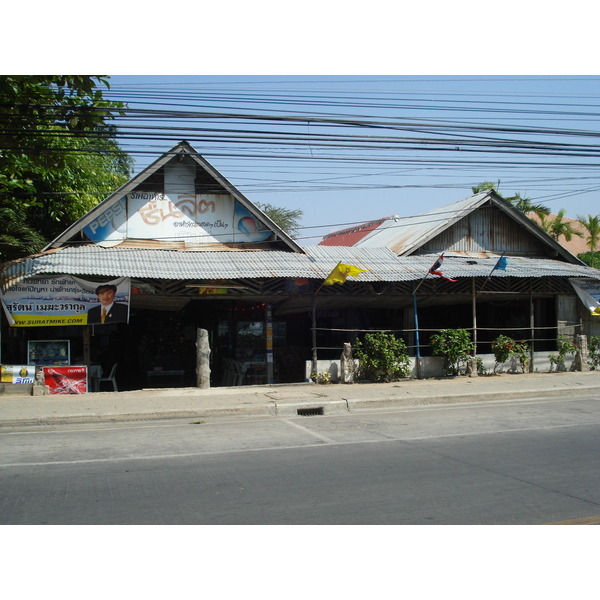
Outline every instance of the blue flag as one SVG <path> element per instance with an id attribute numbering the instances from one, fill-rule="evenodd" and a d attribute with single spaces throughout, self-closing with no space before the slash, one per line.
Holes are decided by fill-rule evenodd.
<path id="1" fill-rule="evenodd" d="M 499 259 L 493 270 L 500 270 L 505 271 L 506 269 L 507 263 L 507 259 L 503 254 Z"/>

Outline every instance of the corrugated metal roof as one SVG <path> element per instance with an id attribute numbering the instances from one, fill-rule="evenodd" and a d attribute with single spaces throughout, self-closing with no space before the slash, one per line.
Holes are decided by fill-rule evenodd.
<path id="1" fill-rule="evenodd" d="M 24 278 L 46 274 L 66 274 L 103 277 L 130 277 L 144 279 L 193 280 L 202 279 L 245 279 L 293 278 L 325 279 L 339 261 L 369 270 L 350 281 L 414 281 L 423 278 L 438 257 L 434 255 L 398 257 L 388 248 L 371 248 L 312 246 L 304 248 L 306 254 L 278 251 L 246 251 L 212 252 L 122 248 L 102 248 L 92 244 L 49 251 L 40 255 L 6 265 L 1 277 L 3 290 Z M 509 257 L 506 271 L 494 270 L 493 277 L 584 277 L 600 279 L 600 271 L 587 267 L 554 260 Z M 488 277 L 499 257 L 473 257 L 457 255 L 445 255 L 442 272 L 451 278 L 472 277 Z"/>
<path id="2" fill-rule="evenodd" d="M 368 233 L 354 244 L 354 247 L 388 247 L 398 254 L 405 254 L 416 246 L 421 245 L 432 237 L 476 208 L 489 196 L 487 191 L 440 208 L 435 209 L 418 215 L 405 218 L 395 216 L 386 218 L 379 226 Z"/>
<path id="3" fill-rule="evenodd" d="M 418 215 L 405 218 L 396 216 L 383 218 L 376 227 L 367 227 L 369 223 L 353 228 L 367 233 L 353 238 L 343 235 L 332 234 L 325 245 L 342 244 L 349 240 L 354 247 L 388 247 L 400 256 L 407 256 L 417 252 L 425 252 L 444 249 L 480 250 L 491 247 L 490 242 L 494 236 L 505 236 L 504 243 L 496 244 L 496 248 L 510 249 L 514 248 L 515 252 L 531 255 L 532 249 L 547 246 L 553 251 L 572 263 L 584 264 L 578 258 L 569 252 L 567 248 L 554 240 L 533 222 L 492 191 L 485 191 L 445 206 Z M 438 237 L 449 231 L 451 226 L 463 220 L 488 202 L 498 207 L 502 213 L 514 221 L 512 228 L 501 221 L 487 224 L 491 231 L 484 233 L 485 220 L 476 216 L 465 227 L 470 227 L 479 232 L 479 238 L 475 239 L 465 232 L 464 240 L 460 241 L 449 238 Z M 428 242 L 435 238 L 441 245 L 440 249 L 427 248 Z M 523 238 L 521 230 L 526 229 L 530 235 L 530 240 Z M 515 246 L 514 241 L 518 241 L 521 247 Z M 473 248 L 479 244 L 482 248 Z"/>
<path id="4" fill-rule="evenodd" d="M 391 216 L 382 218 L 355 226 L 347 228 L 325 235 L 319 245 L 328 246 L 354 246 L 361 240 L 374 230 L 383 224 L 387 219 L 399 219 L 398 215 Z"/>

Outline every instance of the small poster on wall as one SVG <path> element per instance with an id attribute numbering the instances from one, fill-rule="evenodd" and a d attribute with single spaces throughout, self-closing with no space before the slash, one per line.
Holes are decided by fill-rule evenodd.
<path id="1" fill-rule="evenodd" d="M 52 366 L 52 367 L 43 367 L 45 384 L 49 389 L 50 394 L 82 394 L 87 393 L 87 366 Z"/>
<path id="2" fill-rule="evenodd" d="M 70 340 L 30 340 L 28 343 L 28 365 L 70 365 Z"/>
<path id="3" fill-rule="evenodd" d="M 35 366 L 27 365 L 1 365 L 1 383 L 20 384 L 29 384 L 34 382 L 35 376 Z"/>

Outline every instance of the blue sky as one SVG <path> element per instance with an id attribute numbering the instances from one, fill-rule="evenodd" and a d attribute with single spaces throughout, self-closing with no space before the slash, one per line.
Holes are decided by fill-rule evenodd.
<path id="1" fill-rule="evenodd" d="M 211 115 L 208 119 L 183 118 L 179 112 L 170 119 L 138 116 L 117 122 L 127 132 L 132 124 L 148 135 L 150 139 L 123 139 L 123 147 L 134 155 L 138 172 L 180 140 L 185 138 L 251 200 L 303 211 L 301 242 L 314 243 L 325 233 L 346 225 L 394 214 L 408 216 L 452 203 L 471 194 L 471 187 L 483 181 L 500 181 L 500 192 L 508 196 L 517 192 L 547 206 L 555 213 L 564 207 L 569 217 L 599 213 L 600 172 L 599 167 L 600 77 L 585 75 L 561 76 L 492 76 L 384 75 L 195 76 L 111 75 L 110 99 L 123 99 L 132 108 L 177 111 L 198 111 Z M 215 139 L 204 131 L 208 128 L 223 133 L 246 132 L 247 139 Z M 322 146 L 318 136 L 346 136 L 339 147 Z M 318 119 L 357 120 L 362 126 L 321 124 Z M 213 117 L 215 113 L 251 115 L 253 120 Z M 441 150 L 433 150 L 427 139 L 448 140 Z M 271 141 L 282 134 L 298 142 L 275 145 Z M 294 117 L 296 122 L 272 123 L 266 117 Z M 355 142 L 357 138 L 373 147 L 345 147 L 348 139 Z M 539 144 L 558 144 L 560 148 L 549 155 L 547 146 L 538 151 Z M 509 140 L 528 147 L 517 151 L 503 144 Z M 392 137 L 400 147 L 381 151 Z M 574 156 L 563 144 L 577 145 Z M 376 128 L 364 128 L 365 121 L 378 123 Z M 400 132 L 387 124 L 408 127 Z M 418 141 L 403 146 L 403 139 Z"/>
<path id="2" fill-rule="evenodd" d="M 596 25 L 587 2 L 573 1 L 566 10 L 539 10 L 538 4 L 506 0 L 500 8 L 466 0 L 410 6 L 374 0 L 366 5 L 307 0 L 300 5 L 261 0 L 252 3 L 232 1 L 221 5 L 183 2 L 157 10 L 141 10 L 136 3 L 108 3 L 90 19 L 83 19 L 78 3 L 62 0 L 57 5 L 37 7 L 33 18 L 27 5 L 11 4 L 4 9 L 6 23 L 27 22 L 27 44 L 23 43 L 21 27 L 8 27 L 4 33 L 4 46 L 19 49 L 0 57 L 0 69 L 5 73 L 108 73 L 111 77 L 113 97 L 130 95 L 132 90 L 178 94 L 180 98 L 202 89 L 206 93 L 194 108 L 207 111 L 292 114 L 307 118 L 302 125 L 254 123 L 261 132 L 287 132 L 303 137 L 331 134 L 333 128 L 320 126 L 310 119 L 320 115 L 428 121 L 430 127 L 433 119 L 473 124 L 579 130 L 593 134 L 587 136 L 523 133 L 506 135 L 520 142 L 597 145 L 600 96 Z M 316 138 L 295 148 L 286 162 L 277 147 L 256 143 L 208 142 L 198 134 L 192 144 L 251 200 L 304 211 L 302 241 L 307 244 L 318 241 L 323 233 L 345 225 L 393 214 L 408 216 L 451 203 L 469 195 L 471 186 L 485 180 L 500 180 L 500 192 L 509 195 L 518 192 L 549 206 L 554 213 L 565 207 L 568 217 L 598 213 L 599 172 L 596 157 L 555 157 L 546 164 L 526 165 L 528 158 L 540 163 L 543 157 L 509 152 L 475 152 L 458 144 L 454 153 L 447 149 L 440 154 L 414 144 L 384 161 L 347 150 L 343 160 L 331 161 L 332 150 L 316 144 Z M 124 148 L 135 155 L 138 171 L 182 139 L 172 130 L 155 129 L 151 140 L 123 140 Z M 329 98 L 328 105 L 264 104 L 261 97 L 277 93 L 310 94 Z M 334 93 L 370 99 L 385 97 L 402 108 L 332 105 Z M 339 133 L 368 136 L 365 128 L 339 128 Z M 251 127 L 230 121 L 217 124 L 220 129 Z M 415 138 L 424 134 L 414 129 L 400 134 Z M 235 102 L 223 100 L 226 90 L 237 95 Z M 489 133 L 470 133 L 482 143 Z M 170 126 L 183 126 L 181 138 L 188 123 L 169 121 Z M 388 130 L 376 130 L 378 135 L 401 135 Z M 248 93 L 247 103 L 240 102 L 240 93 Z M 164 120 L 151 125 L 164 128 Z"/>

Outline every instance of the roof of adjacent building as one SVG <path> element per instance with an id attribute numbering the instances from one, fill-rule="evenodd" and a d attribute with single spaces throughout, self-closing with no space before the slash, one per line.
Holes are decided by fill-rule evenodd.
<path id="1" fill-rule="evenodd" d="M 507 225 L 497 232 L 498 238 L 508 245 L 516 237 L 518 231 L 541 244 L 567 261 L 583 264 L 579 259 L 545 232 L 534 222 L 493 191 L 488 190 L 439 208 L 409 217 L 394 215 L 327 234 L 318 245 L 323 246 L 386 247 L 401 256 L 406 256 L 424 251 L 423 247 L 433 239 L 446 233 L 454 226 L 485 206 L 493 207 L 507 218 L 507 223 L 511 223 L 510 229 Z"/>

